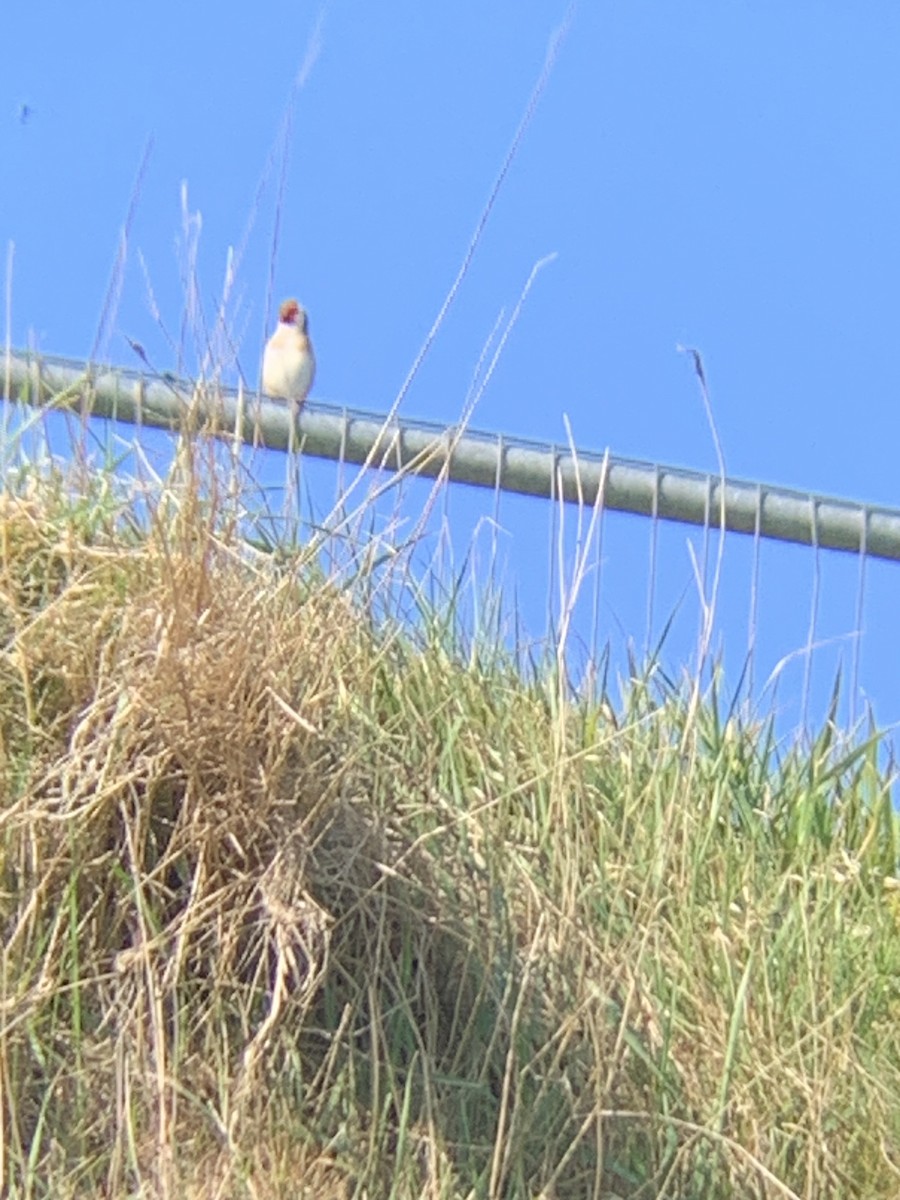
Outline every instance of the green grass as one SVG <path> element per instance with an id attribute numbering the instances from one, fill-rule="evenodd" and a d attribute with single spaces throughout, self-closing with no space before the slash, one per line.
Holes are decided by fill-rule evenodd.
<path id="1" fill-rule="evenodd" d="M 575 702 L 551 670 L 523 680 L 496 646 L 462 660 L 454 651 L 454 610 L 425 614 L 417 627 L 390 619 L 364 577 L 345 590 L 325 580 L 312 550 L 266 554 L 238 539 L 216 487 L 190 461 L 138 516 L 102 475 L 81 486 L 38 472 L 0 507 L 0 918 L 4 932 L 0 994 L 0 1187 L 11 1197 L 540 1197 L 553 1198 L 896 1197 L 900 1192 L 900 833 L 876 740 L 850 739 L 828 720 L 810 749 L 779 747 L 770 722 L 726 718 L 714 692 L 637 673 L 613 704 Z"/>

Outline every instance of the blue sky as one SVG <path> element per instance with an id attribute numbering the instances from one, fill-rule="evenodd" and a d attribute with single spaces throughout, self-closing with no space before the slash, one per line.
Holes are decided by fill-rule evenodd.
<path id="1" fill-rule="evenodd" d="M 455 420 L 479 355 L 501 309 L 510 311 L 537 260 L 556 253 L 537 279 L 473 421 L 480 427 L 564 442 L 564 412 L 582 446 L 715 471 L 716 458 L 693 373 L 677 344 L 697 346 L 704 356 L 728 473 L 886 504 L 897 504 L 900 288 L 900 9 L 894 1 L 702 0 L 582 0 L 456 303 L 403 408 L 409 416 Z M 140 251 L 165 323 L 177 332 L 184 297 L 179 265 L 181 183 L 203 220 L 197 267 L 202 304 L 211 312 L 221 291 L 228 248 L 244 245 L 231 309 L 244 372 L 255 380 L 264 332 L 279 161 L 266 173 L 299 69 L 312 61 L 292 108 L 287 175 L 274 278 L 275 297 L 297 293 L 308 308 L 320 368 L 312 397 L 376 410 L 389 408 L 448 290 L 565 9 L 565 3 L 334 3 L 267 6 L 158 2 L 142 8 L 89 1 L 10 6 L 4 14 L 5 68 L 0 84 L 0 133 L 6 180 L 0 200 L 0 237 L 13 244 L 12 343 L 84 358 L 94 344 L 118 239 L 147 137 L 154 141 L 135 209 L 120 302 L 101 351 L 111 360 L 137 366 L 122 334 L 138 338 L 162 367 L 173 357 L 149 310 Z M 760 625 L 769 646 L 761 674 L 806 640 L 815 568 L 809 552 L 774 547 L 763 560 Z M 900 721 L 900 647 L 895 618 L 899 566 L 871 564 L 861 681 L 882 723 Z M 642 644 L 646 602 L 647 522 L 618 523 L 604 551 L 605 571 L 622 586 L 608 613 Z M 826 555 L 820 560 L 820 636 L 841 636 L 854 627 L 858 564 Z M 535 508 L 509 509 L 512 572 L 527 611 L 542 609 L 547 585 L 529 589 L 528 555 L 547 555 Z M 747 541 L 728 539 L 722 613 L 744 637 L 749 590 Z M 684 529 L 659 535 L 679 589 L 691 580 Z M 491 502 L 453 495 L 450 515 L 464 537 Z M 820 695 L 830 683 L 844 641 L 821 657 Z M 738 671 L 741 649 L 723 644 Z"/>

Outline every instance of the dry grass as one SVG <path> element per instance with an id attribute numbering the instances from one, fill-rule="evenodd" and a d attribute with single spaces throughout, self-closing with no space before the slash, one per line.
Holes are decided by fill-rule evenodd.
<path id="1" fill-rule="evenodd" d="M 79 495 L 50 476 L 5 497 L 0 513 L 2 986 L 0 990 L 0 1166 L 9 1196 L 219 1197 L 895 1197 L 900 1189 L 900 932 L 895 895 L 899 829 L 874 745 L 848 745 L 829 724 L 811 753 L 776 759 L 770 729 L 721 724 L 714 699 L 634 678 L 613 721 L 607 707 L 572 702 L 552 676 L 524 681 L 510 669 L 460 664 L 431 630 L 452 627 L 452 614 L 416 630 L 378 622 L 305 554 L 258 555 L 224 521 L 192 458 L 139 521 L 102 481 Z"/>

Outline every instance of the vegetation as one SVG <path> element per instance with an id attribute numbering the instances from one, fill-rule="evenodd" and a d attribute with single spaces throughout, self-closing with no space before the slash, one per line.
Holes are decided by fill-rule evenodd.
<path id="1" fill-rule="evenodd" d="M 322 571 L 323 548 L 255 547 L 186 440 L 170 479 L 142 501 L 117 497 L 109 476 L 29 472 L 7 491 L 0 512 L 0 913 L 4 946 L 0 976 L 0 1188 L 13 1197 L 544 1197 L 548 1198 L 889 1197 L 900 1195 L 900 831 L 875 739 L 848 739 L 829 720 L 812 747 L 779 750 L 772 727 L 724 713 L 714 691 L 637 670 L 615 702 L 576 700 L 555 668 L 523 678 L 494 645 L 456 653 L 452 605 L 412 623 L 386 617 L 378 567 L 362 565 L 351 588 Z"/>

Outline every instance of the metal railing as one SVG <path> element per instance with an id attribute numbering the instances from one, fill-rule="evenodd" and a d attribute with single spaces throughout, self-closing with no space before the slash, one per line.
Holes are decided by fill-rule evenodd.
<path id="1" fill-rule="evenodd" d="M 607 509 L 891 560 L 900 560 L 900 510 L 649 462 L 508 436 L 399 418 L 388 422 L 373 412 L 309 402 L 297 416 L 286 403 L 242 390 L 117 367 L 104 367 L 62 358 L 15 351 L 4 355 L 2 379 L 8 398 L 29 404 L 76 411 L 150 427 L 177 430 L 199 423 L 213 435 L 282 451 L 295 447 L 303 454 L 356 464 L 369 464 L 492 489 L 593 505 L 599 497 Z"/>

